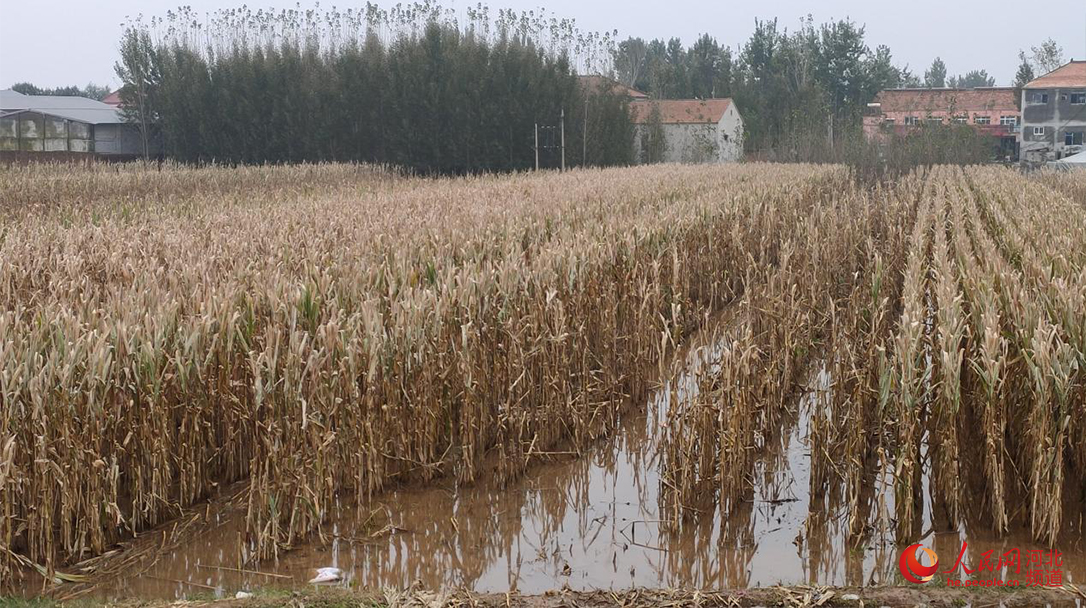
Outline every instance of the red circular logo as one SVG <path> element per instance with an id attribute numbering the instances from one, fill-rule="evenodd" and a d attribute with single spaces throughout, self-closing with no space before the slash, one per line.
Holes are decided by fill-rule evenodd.
<path id="1" fill-rule="evenodd" d="M 899 562 L 899 569 L 904 578 L 912 583 L 921 584 L 925 583 L 933 579 L 938 567 L 938 558 L 935 552 L 919 544 L 913 544 L 906 549 L 901 555 Z M 917 549 L 924 551 L 930 561 L 930 565 L 925 566 L 917 559 Z"/>

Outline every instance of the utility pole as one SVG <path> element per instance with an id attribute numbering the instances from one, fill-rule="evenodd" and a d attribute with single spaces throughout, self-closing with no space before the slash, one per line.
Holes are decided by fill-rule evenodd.
<path id="1" fill-rule="evenodd" d="M 587 159 L 587 139 L 588 119 L 589 99 L 586 94 L 585 103 L 585 114 L 583 136 L 582 167 L 588 166 Z"/>
<path id="2" fill-rule="evenodd" d="M 561 169 L 563 172 L 566 170 L 565 151 L 565 142 L 564 119 L 564 107 L 560 114 L 561 142 Z"/>
<path id="3" fill-rule="evenodd" d="M 538 123 L 535 123 L 535 143 L 534 147 L 535 159 L 535 171 L 539 172 L 539 127 Z"/>

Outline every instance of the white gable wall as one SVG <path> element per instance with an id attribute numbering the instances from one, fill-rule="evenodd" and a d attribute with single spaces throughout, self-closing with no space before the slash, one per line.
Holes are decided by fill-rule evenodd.
<path id="1" fill-rule="evenodd" d="M 720 133 L 720 162 L 733 162 L 741 160 L 743 152 L 744 125 L 741 117 L 733 102 L 724 113 L 718 125 Z"/>
<path id="2" fill-rule="evenodd" d="M 698 163 L 719 162 L 720 149 L 719 144 L 719 132 L 718 125 L 712 124 L 663 124 L 663 130 L 667 144 L 664 156 L 664 162 L 689 163 Z"/>

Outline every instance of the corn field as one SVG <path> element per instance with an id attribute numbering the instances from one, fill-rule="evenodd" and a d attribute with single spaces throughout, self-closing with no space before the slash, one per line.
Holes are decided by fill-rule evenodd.
<path id="1" fill-rule="evenodd" d="M 322 532 L 325 516 L 341 497 L 359 505 L 396 482 L 515 480 L 542 454 L 583 447 L 612 431 L 628 403 L 642 400 L 671 352 L 700 330 L 716 332 L 721 355 L 699 379 L 698 398 L 665 413 L 662 510 L 673 527 L 715 509 L 726 512 L 752 493 L 751 472 L 765 444 L 820 369 L 833 381 L 810 411 L 811 505 L 847 505 L 850 529 L 859 537 L 874 525 L 906 538 L 918 533 L 925 475 L 930 475 L 934 509 L 947 527 L 978 510 L 996 531 L 1026 525 L 1036 538 L 1052 543 L 1081 502 L 1086 456 L 1086 224 L 1082 203 L 1049 183 L 1001 169 L 936 167 L 881 184 L 859 184 L 845 167 L 800 165 L 678 166 L 442 179 L 412 179 L 378 167 L 333 164 L 286 167 L 27 167 L 0 174 L 0 582 L 27 568 L 68 574 L 128 536 L 166 523 L 231 483 L 245 481 L 246 535 L 257 556 L 268 558 Z"/>
<path id="2" fill-rule="evenodd" d="M 794 201 L 772 212 L 786 230 L 766 232 L 761 243 L 774 242 L 775 256 L 758 247 L 739 254 L 748 261 L 734 321 L 716 330 L 722 350 L 713 372 L 701 375 L 696 397 L 667 412 L 662 459 L 662 508 L 672 529 L 717 509 L 725 516 L 755 495 L 755 465 L 787 412 L 794 412 L 803 394 L 823 393 L 809 405 L 810 511 L 846 510 L 850 537 L 858 547 L 880 530 L 901 542 L 923 537 L 921 515 L 927 500 L 934 530 L 953 531 L 967 518 L 1002 534 L 1014 527 L 1027 529 L 1037 541 L 1053 545 L 1069 521 L 1081 525 L 1086 486 L 1086 209 L 1077 195 L 1086 185 L 1081 175 L 1026 177 L 1005 169 L 937 167 L 874 186 L 843 188 L 819 201 Z M 831 385 L 820 392 L 810 385 L 819 374 L 829 374 Z"/>
<path id="3" fill-rule="evenodd" d="M 248 479 L 247 526 L 252 544 L 267 558 L 321 527 L 322 516 L 339 495 L 362 501 L 391 483 L 451 475 L 467 482 L 488 474 L 511 481 L 539 454 L 563 442 L 581 446 L 612 429 L 621 405 L 645 392 L 647 367 L 742 292 L 748 262 L 737 247 L 756 248 L 767 232 L 782 228 L 775 210 L 792 204 L 812 206 L 845 179 L 842 169 L 801 167 L 679 168 L 438 180 L 406 179 L 381 170 L 346 164 L 283 168 L 92 168 L 79 171 L 43 166 L 5 171 L 0 177 L 4 206 L 0 278 L 0 401 L 0 540 L 3 578 L 27 562 L 52 574 L 104 551 L 122 537 L 162 524 L 230 482 Z"/>

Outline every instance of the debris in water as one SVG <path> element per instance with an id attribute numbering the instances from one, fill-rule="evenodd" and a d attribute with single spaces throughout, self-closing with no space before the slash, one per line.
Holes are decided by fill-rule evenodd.
<path id="1" fill-rule="evenodd" d="M 334 567 L 325 567 L 317 569 L 316 577 L 309 580 L 309 584 L 318 584 L 339 582 L 343 579 L 344 573 L 341 569 Z"/>

